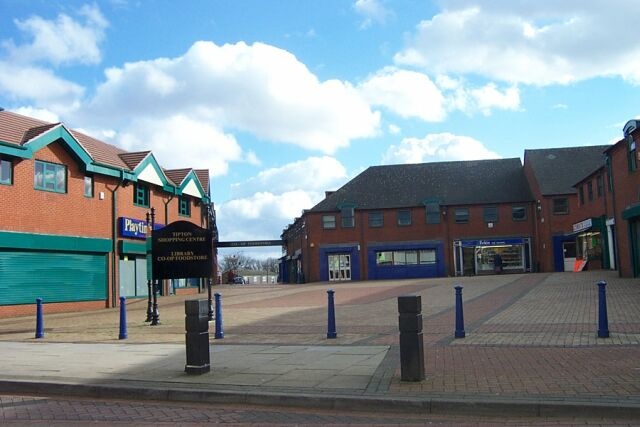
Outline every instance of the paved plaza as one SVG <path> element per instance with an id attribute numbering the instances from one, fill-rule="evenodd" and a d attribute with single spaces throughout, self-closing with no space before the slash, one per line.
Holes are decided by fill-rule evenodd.
<path id="1" fill-rule="evenodd" d="M 206 298 L 206 294 L 160 297 L 160 326 L 145 324 L 146 299 L 127 301 L 128 339 L 118 341 L 119 309 L 69 314 L 48 314 L 45 306 L 45 338 L 34 340 L 35 317 L 0 319 L 1 392 L 80 395 L 262 404 L 436 412 L 454 411 L 465 412 L 507 411 L 529 415 L 604 413 L 640 419 L 640 280 L 618 278 L 615 272 L 590 272 L 516 275 L 294 285 L 226 285 L 213 287 L 221 295 L 224 339 L 215 339 L 211 322 L 211 372 L 201 375 L 185 375 L 184 299 Z M 420 382 L 401 382 L 397 301 L 399 295 L 421 295 L 423 315 L 426 379 Z M 598 280 L 607 280 L 607 301 L 610 338 L 597 338 L 598 312 Z M 455 284 L 462 284 L 466 338 L 454 339 L 454 288 Z M 335 289 L 337 339 L 327 339 L 327 289 Z"/>

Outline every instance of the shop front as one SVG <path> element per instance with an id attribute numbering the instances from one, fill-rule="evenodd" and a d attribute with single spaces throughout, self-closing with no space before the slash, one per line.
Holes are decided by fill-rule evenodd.
<path id="1" fill-rule="evenodd" d="M 581 271 L 586 269 L 593 270 L 607 269 L 610 268 L 610 263 L 608 235 L 605 218 L 589 218 L 580 222 L 573 224 L 570 235 L 574 237 L 575 247 L 575 258 L 573 271 Z M 567 267 L 564 271 L 570 271 Z"/>
<path id="2" fill-rule="evenodd" d="M 455 272 L 456 276 L 471 275 L 494 274 L 503 272 L 508 273 L 521 273 L 531 271 L 531 261 L 530 238 L 521 237 L 517 238 L 462 240 L 453 240 Z"/>
<path id="3" fill-rule="evenodd" d="M 633 277 L 640 277 L 640 203 L 626 208 L 622 213 L 622 218 L 628 222 L 628 232 L 630 245 L 631 271 Z"/>

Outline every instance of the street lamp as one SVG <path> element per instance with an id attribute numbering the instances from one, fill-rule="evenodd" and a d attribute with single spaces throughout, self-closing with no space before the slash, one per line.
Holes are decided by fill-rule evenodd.
<path id="1" fill-rule="evenodd" d="M 152 308 L 152 275 L 149 267 L 152 263 L 147 263 L 149 271 L 147 273 L 148 300 L 147 309 L 145 322 L 151 322 L 153 313 Z M 155 209 L 151 207 L 151 215 L 148 211 L 146 214 L 147 234 L 147 248 L 149 248 L 148 241 L 149 229 L 153 230 L 155 219 Z M 146 256 L 151 256 L 151 252 L 149 250 Z"/>

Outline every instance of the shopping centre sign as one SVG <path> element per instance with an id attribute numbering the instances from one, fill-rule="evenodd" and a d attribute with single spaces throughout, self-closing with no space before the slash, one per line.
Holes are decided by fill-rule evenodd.
<path id="1" fill-rule="evenodd" d="M 200 278 L 211 277 L 212 269 L 212 244 L 211 231 L 200 227 L 188 221 L 178 221 L 169 224 L 161 230 L 155 230 L 152 234 L 152 275 L 155 280 L 182 278 Z"/>

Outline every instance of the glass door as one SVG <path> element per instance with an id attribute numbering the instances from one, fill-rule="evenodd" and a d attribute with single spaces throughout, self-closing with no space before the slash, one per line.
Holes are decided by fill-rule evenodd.
<path id="1" fill-rule="evenodd" d="M 333 254 L 328 256 L 329 281 L 346 281 L 351 280 L 351 273 L 350 254 Z"/>

